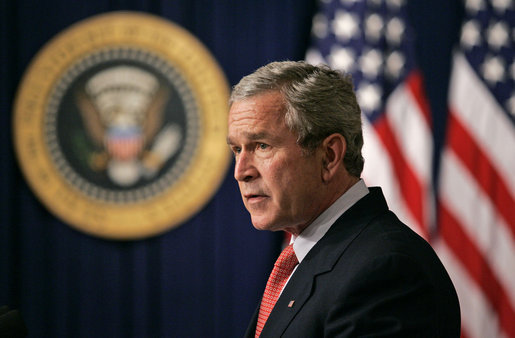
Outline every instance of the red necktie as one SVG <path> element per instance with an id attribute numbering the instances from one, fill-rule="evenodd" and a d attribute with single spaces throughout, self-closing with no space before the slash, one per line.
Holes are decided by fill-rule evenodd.
<path id="1" fill-rule="evenodd" d="M 293 249 L 293 245 L 291 244 L 285 248 L 275 263 L 267 283 L 262 299 L 260 307 L 255 336 L 257 338 L 260 334 L 282 290 L 294 268 L 299 263 Z"/>

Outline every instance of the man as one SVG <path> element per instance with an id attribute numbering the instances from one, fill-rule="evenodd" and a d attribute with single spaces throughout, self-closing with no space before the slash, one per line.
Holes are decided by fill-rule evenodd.
<path id="1" fill-rule="evenodd" d="M 317 67 L 301 62 L 274 62 L 243 78 L 232 91 L 228 124 L 228 143 L 235 156 L 235 176 L 254 227 L 260 230 L 287 231 L 292 235 L 288 272 L 276 263 L 261 302 L 248 328 L 246 337 L 354 337 L 361 336 L 460 337 L 460 316 L 457 295 L 448 275 L 431 247 L 389 211 L 380 188 L 368 188 L 360 178 L 364 161 L 361 155 L 362 139 L 360 109 L 357 103 L 350 78 L 323 66 Z"/>

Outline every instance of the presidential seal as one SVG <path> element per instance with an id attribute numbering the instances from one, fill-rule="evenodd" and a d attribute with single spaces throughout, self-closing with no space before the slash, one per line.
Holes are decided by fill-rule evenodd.
<path id="1" fill-rule="evenodd" d="M 30 186 L 45 206 L 66 223 L 86 233 L 112 239 L 136 239 L 158 234 L 180 224 L 200 210 L 217 190 L 226 173 L 230 158 L 225 139 L 228 95 L 228 85 L 220 68 L 204 46 L 188 32 L 173 23 L 151 15 L 131 12 L 113 12 L 90 18 L 67 29 L 48 43 L 34 58 L 20 84 L 14 108 L 14 144 L 21 168 Z"/>

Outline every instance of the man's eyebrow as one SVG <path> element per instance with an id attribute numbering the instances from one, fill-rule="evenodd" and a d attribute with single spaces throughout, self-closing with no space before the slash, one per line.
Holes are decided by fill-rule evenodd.
<path id="1" fill-rule="evenodd" d="M 251 140 L 256 140 L 260 139 L 269 138 L 270 136 L 270 134 L 265 131 L 261 132 L 255 133 L 250 133 L 244 132 L 245 137 Z"/>
<path id="2" fill-rule="evenodd" d="M 266 139 L 271 138 L 271 136 L 268 132 L 264 131 L 255 133 L 251 132 L 244 132 L 242 133 L 244 137 L 248 140 L 253 141 L 262 139 Z M 233 143 L 230 137 L 228 136 L 226 140 L 227 140 L 227 144 L 231 145 Z"/>

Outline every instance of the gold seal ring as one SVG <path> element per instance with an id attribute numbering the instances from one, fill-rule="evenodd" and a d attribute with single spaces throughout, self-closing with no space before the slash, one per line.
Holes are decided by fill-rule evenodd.
<path id="1" fill-rule="evenodd" d="M 34 58 L 25 73 L 18 90 L 14 108 L 14 144 L 22 172 L 35 194 L 52 213 L 69 225 L 85 233 L 109 239 L 137 239 L 159 234 L 182 223 L 199 211 L 212 197 L 226 175 L 230 157 L 225 138 L 228 94 L 228 84 L 222 71 L 210 53 L 195 37 L 174 23 L 152 15 L 133 12 L 112 12 L 89 18 L 66 29 L 46 44 Z"/>

